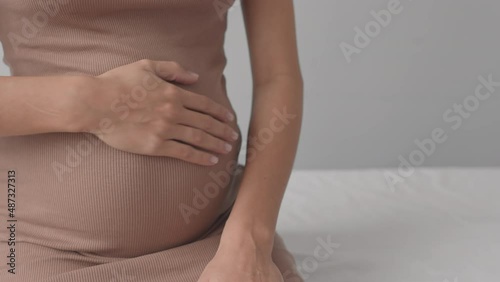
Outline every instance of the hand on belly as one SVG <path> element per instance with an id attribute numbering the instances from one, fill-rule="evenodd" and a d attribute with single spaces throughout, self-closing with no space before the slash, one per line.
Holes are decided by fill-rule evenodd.
<path id="1" fill-rule="evenodd" d="M 196 164 L 210 166 L 218 163 L 220 154 L 228 154 L 233 148 L 234 143 L 239 138 L 234 112 L 205 96 L 179 88 L 179 84 L 189 85 L 197 83 L 198 75 L 185 70 L 175 62 L 143 60 L 114 69 L 96 77 L 88 86 L 91 90 L 85 98 L 90 115 L 84 131 L 93 133 L 108 145 L 120 150 L 143 155 L 172 157 Z"/>

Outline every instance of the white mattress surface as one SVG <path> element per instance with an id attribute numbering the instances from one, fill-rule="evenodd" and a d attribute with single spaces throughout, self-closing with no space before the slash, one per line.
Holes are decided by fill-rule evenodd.
<path id="1" fill-rule="evenodd" d="M 325 282 L 329 281 L 350 282 L 500 282 L 500 169 L 490 168 L 471 169 L 463 168 L 446 168 L 442 169 L 420 169 L 393 188 L 388 184 L 385 174 L 396 170 L 317 171 L 295 170 L 292 174 L 282 206 L 278 223 L 278 231 L 295 257 L 301 274 L 309 282 Z"/>

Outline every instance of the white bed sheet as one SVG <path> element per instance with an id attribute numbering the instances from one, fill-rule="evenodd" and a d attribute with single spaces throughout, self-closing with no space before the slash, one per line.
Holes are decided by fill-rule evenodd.
<path id="1" fill-rule="evenodd" d="M 296 170 L 292 174 L 279 217 L 278 230 L 295 257 L 301 274 L 309 282 L 325 282 L 329 281 L 352 282 L 500 282 L 500 169 L 489 168 L 481 169 L 448 168 L 444 169 L 420 169 L 393 189 L 388 184 L 384 175 L 388 170 L 330 171 L 314 171 Z"/>

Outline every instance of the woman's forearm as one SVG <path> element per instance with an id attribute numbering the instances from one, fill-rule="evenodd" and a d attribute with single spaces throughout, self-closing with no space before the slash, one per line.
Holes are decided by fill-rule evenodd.
<path id="1" fill-rule="evenodd" d="M 85 105 L 83 101 L 83 97 L 87 91 L 88 87 L 89 78 L 84 76 L 54 76 L 52 77 L 0 77 L 0 136 L 6 136 L 27 135 L 54 132 L 78 132 L 84 121 Z"/>
<path id="2" fill-rule="evenodd" d="M 260 247 L 271 250 L 279 211 L 284 194 L 293 165 L 297 149 L 301 125 L 303 97 L 302 84 L 300 77 L 283 77 L 265 85 L 255 88 L 255 92 L 247 148 L 247 162 L 240 188 L 234 207 L 226 225 L 226 235 L 233 237 L 226 241 L 238 242 L 238 237 L 244 239 L 249 234 Z"/>

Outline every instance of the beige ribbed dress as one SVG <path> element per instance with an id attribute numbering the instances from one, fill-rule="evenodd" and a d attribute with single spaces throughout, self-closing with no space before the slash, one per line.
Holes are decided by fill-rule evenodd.
<path id="1" fill-rule="evenodd" d="M 216 252 L 223 227 L 235 198 L 243 166 L 237 164 L 242 139 L 237 141 L 232 152 L 221 156 L 218 164 L 210 167 L 197 165 L 172 158 L 133 154 L 112 148 L 93 135 L 85 133 L 49 133 L 43 134 L 0 138 L 0 219 L 0 281 L 66 282 L 71 281 L 134 281 L 163 282 L 167 281 L 188 282 L 195 281 Z M 226 23 L 226 11 L 232 1 L 227 0 L 0 0 L 0 39 L 3 45 L 6 62 L 15 76 L 98 75 L 116 67 L 143 59 L 175 61 L 201 75 L 198 83 L 183 88 L 207 96 L 232 110 L 231 104 L 227 97 L 223 72 L 226 62 L 223 46 Z M 277 234 L 275 241 L 273 258 L 288 281 L 299 281 L 293 258 Z M 15 179 L 15 189 L 8 190 L 8 179 Z M 15 200 L 9 211 L 7 198 Z M 231 127 L 240 131 L 235 120 Z"/>

